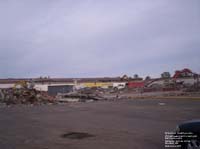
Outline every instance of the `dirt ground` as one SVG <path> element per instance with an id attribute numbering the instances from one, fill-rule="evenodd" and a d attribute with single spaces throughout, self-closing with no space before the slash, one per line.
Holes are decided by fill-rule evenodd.
<path id="1" fill-rule="evenodd" d="M 30 106 L 20 105 L 8 107 L 4 106 L 0 106 L 0 148 L 3 149 L 95 149 L 138 149 L 142 148 L 155 149 L 159 149 L 164 148 L 164 133 L 167 131 L 173 131 L 176 127 L 176 125 L 187 120 L 200 119 L 200 100 L 186 99 L 133 99 L 131 100 L 109 101 L 104 101 L 85 103 L 73 103 L 61 105 L 56 105 Z M 83 132 L 87 133 L 92 137 L 77 139 L 63 138 L 63 135 L 70 132 Z"/>

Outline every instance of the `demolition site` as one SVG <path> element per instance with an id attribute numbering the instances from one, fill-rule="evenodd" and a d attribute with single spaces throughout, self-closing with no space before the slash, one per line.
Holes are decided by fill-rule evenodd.
<path id="1" fill-rule="evenodd" d="M 163 72 L 160 78 L 152 78 L 148 76 L 144 79 L 135 74 L 133 78 L 126 75 L 121 77 L 87 78 L 52 78 L 48 77 L 16 79 L 0 79 L 0 116 L 1 120 L 0 127 L 0 148 L 5 149 L 76 149 L 90 149 L 94 148 L 101 149 L 108 149 L 112 148 L 121 149 L 144 148 L 157 149 L 164 148 L 165 142 L 165 133 L 175 131 L 178 124 L 186 121 L 199 119 L 200 107 L 200 86 L 199 79 L 200 75 L 187 68 L 177 71 L 171 76 L 169 72 Z"/>

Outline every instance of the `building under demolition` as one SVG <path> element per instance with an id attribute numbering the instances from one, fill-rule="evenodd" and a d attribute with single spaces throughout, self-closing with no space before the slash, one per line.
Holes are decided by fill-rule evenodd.
<path id="1" fill-rule="evenodd" d="M 138 77 L 136 78 L 132 78 L 125 75 L 122 77 L 116 77 L 110 78 L 112 77 L 96 78 L 50 78 L 48 77 L 44 78 L 41 77 L 39 78 L 10 79 L 0 79 L 0 89 L 11 88 L 18 88 L 26 86 L 26 87 L 30 88 L 34 88 L 35 90 L 48 92 L 49 95 L 56 95 L 59 93 L 66 93 L 70 92 L 84 88 L 102 88 L 107 89 L 112 88 L 116 90 L 120 90 L 125 88 L 130 89 L 140 88 L 141 89 L 149 89 L 149 87 L 152 91 L 156 91 L 154 89 L 160 90 L 158 89 L 166 89 L 164 90 L 171 89 L 176 90 L 182 87 L 192 87 L 196 85 L 197 87 L 199 84 L 199 75 L 195 73 L 188 69 L 184 69 L 180 71 L 176 71 L 173 77 L 167 77 L 148 79 L 143 80 L 143 79 Z"/>

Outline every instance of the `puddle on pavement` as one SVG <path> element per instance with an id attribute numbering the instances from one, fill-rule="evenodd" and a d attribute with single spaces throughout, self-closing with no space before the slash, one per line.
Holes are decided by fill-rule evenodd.
<path id="1" fill-rule="evenodd" d="M 94 135 L 88 133 L 82 132 L 69 132 L 61 135 L 62 138 L 75 139 L 82 139 L 92 137 L 94 137 Z"/>

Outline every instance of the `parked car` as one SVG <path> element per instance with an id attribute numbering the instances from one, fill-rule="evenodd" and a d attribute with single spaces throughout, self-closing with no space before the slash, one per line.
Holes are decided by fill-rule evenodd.
<path id="1" fill-rule="evenodd" d="M 180 135 L 181 135 L 181 132 L 186 134 L 186 136 L 182 138 L 184 142 L 180 143 L 182 149 L 200 149 L 200 120 L 192 120 L 194 121 L 189 121 L 179 124 L 176 129 L 176 133 Z M 187 134 L 191 136 L 194 136 L 192 137 L 188 137 Z"/>

